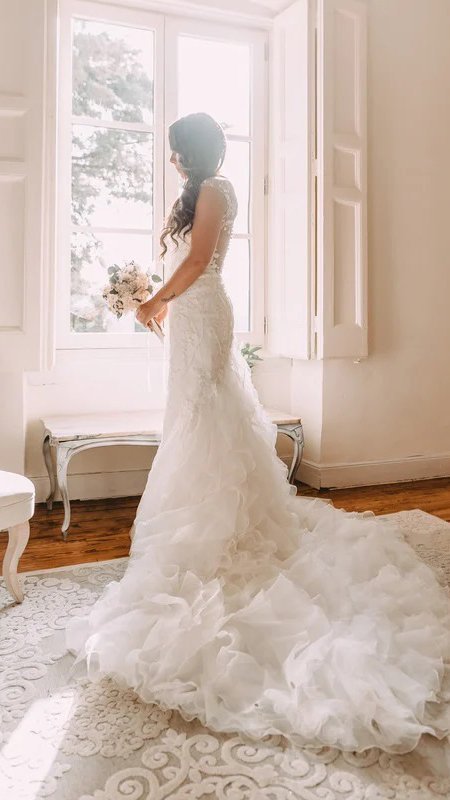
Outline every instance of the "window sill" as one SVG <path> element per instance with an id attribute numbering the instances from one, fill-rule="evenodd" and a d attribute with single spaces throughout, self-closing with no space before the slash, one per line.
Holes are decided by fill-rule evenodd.
<path id="1" fill-rule="evenodd" d="M 56 349 L 56 362 L 61 362 L 82 363 L 96 361 L 111 361 L 144 363 L 149 359 L 157 361 L 164 359 L 164 347 L 159 341 L 156 345 L 152 345 L 136 347 L 86 347 L 66 348 L 62 347 Z"/>
<path id="2" fill-rule="evenodd" d="M 115 368 L 119 370 L 126 365 L 127 369 L 133 369 L 134 364 L 139 371 L 151 364 L 156 366 L 164 361 L 164 350 L 162 345 L 158 342 L 155 346 L 147 348 L 143 347 L 129 348 L 57 348 L 54 367 L 50 370 L 30 371 L 26 372 L 26 377 L 28 385 L 42 385 L 58 383 L 60 377 L 80 370 L 80 374 L 87 372 L 91 374 L 97 366 L 102 373 L 105 369 L 109 375 Z M 291 359 L 263 350 L 258 352 L 263 361 L 257 361 L 255 366 L 259 374 L 268 373 L 273 373 L 279 370 L 284 372 L 292 363 Z"/>

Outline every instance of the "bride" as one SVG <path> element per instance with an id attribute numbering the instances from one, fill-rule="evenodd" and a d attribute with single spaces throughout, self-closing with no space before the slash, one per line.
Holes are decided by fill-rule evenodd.
<path id="1" fill-rule="evenodd" d="M 112 676 L 121 686 L 132 687 L 143 700 L 176 710 L 187 720 L 196 718 L 215 731 L 244 733 L 254 740 L 279 733 L 296 746 L 330 746 L 358 752 L 376 746 L 393 754 L 411 751 L 425 732 L 441 739 L 450 733 L 450 622 L 448 594 L 391 522 L 366 514 L 345 513 L 322 500 L 292 496 L 286 468 L 275 452 L 276 428 L 266 417 L 253 388 L 247 366 L 233 338 L 233 312 L 221 277 L 238 205 L 231 182 L 219 173 L 227 147 L 221 127 L 208 115 L 200 113 L 181 118 L 168 129 L 172 162 L 185 181 L 181 195 L 174 203 L 161 237 L 169 277 L 163 288 L 136 312 L 143 325 L 162 319 L 170 308 L 170 363 L 163 435 L 137 510 L 129 562 L 123 579 L 109 584 L 88 615 L 73 619 L 66 634 L 69 648 L 85 659 L 90 677 Z"/>

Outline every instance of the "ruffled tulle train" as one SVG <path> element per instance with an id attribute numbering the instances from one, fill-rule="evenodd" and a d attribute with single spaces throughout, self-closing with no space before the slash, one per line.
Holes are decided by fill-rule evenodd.
<path id="1" fill-rule="evenodd" d="M 113 676 L 121 685 L 132 687 L 146 701 L 179 710 L 185 720 L 196 718 L 215 731 L 242 732 L 255 739 L 279 733 L 296 745 L 317 747 L 323 744 L 357 752 L 376 746 L 396 754 L 413 750 L 423 732 L 442 738 L 450 732 L 450 618 L 448 593 L 439 585 L 432 570 L 421 561 L 393 524 L 369 514 L 348 514 L 321 500 L 295 497 L 286 479 L 286 469 L 275 453 L 276 428 L 265 417 L 240 354 L 236 352 L 199 413 L 169 415 L 137 515 L 129 565 L 123 580 L 110 584 L 89 615 L 74 619 L 67 632 L 68 647 L 86 657 L 90 677 Z"/>

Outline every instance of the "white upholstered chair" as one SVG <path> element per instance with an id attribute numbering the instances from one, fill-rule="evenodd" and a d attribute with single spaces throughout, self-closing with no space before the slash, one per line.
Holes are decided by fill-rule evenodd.
<path id="1" fill-rule="evenodd" d="M 35 491 L 33 483 L 27 478 L 18 474 L 4 471 L 0 471 L 0 531 L 7 530 L 9 535 L 8 545 L 3 562 L 3 576 L 8 590 L 19 603 L 23 601 L 23 592 L 19 583 L 17 572 L 18 563 L 28 541 L 30 532 L 29 519 L 34 515 Z"/>

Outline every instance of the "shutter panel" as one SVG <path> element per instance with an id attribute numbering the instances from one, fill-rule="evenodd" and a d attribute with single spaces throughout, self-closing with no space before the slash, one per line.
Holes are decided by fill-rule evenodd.
<path id="1" fill-rule="evenodd" d="M 312 127 L 310 123 L 312 86 L 312 41 L 308 0 L 299 0 L 275 18 L 272 37 L 270 101 L 270 120 L 271 130 L 269 198 L 270 219 L 269 228 L 268 303 L 268 346 L 271 352 L 288 357 L 306 359 L 310 357 L 311 323 L 311 214 L 310 203 L 311 165 L 312 157 L 310 139 Z"/>
<path id="2" fill-rule="evenodd" d="M 45 254 L 50 239 L 48 211 L 49 198 L 44 194 L 44 173 L 46 169 L 44 132 L 46 108 L 47 30 L 47 15 L 51 10 L 56 26 L 56 5 L 54 0 L 15 0 L 14 4 L 6 0 L 0 0 L 1 27 L 0 33 L 0 243 L 2 256 L 0 267 L 2 294 L 0 302 L 0 372 L 40 369 L 46 356 L 52 353 L 48 334 L 46 294 L 49 290 L 50 250 Z"/>
<path id="3" fill-rule="evenodd" d="M 318 0 L 318 123 L 317 127 L 318 143 L 317 285 L 318 289 L 317 352 L 319 358 L 334 357 L 364 357 L 368 354 L 367 335 L 367 179 L 366 70 L 367 10 L 364 4 L 355 0 Z"/>

